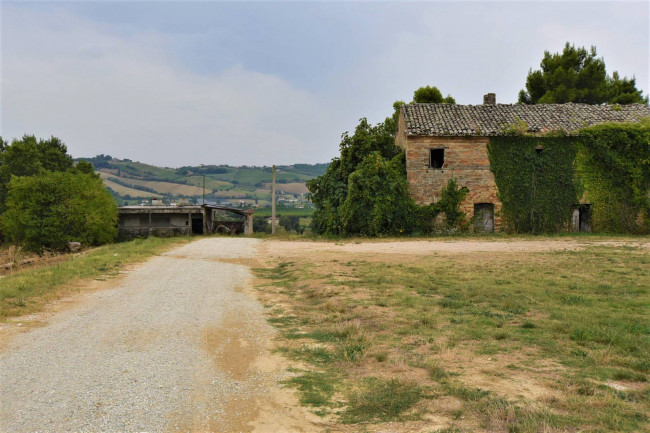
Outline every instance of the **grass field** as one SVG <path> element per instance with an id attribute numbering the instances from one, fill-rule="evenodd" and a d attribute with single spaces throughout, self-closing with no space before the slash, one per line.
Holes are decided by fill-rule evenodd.
<path id="1" fill-rule="evenodd" d="M 153 238 L 139 239 L 127 242 L 118 243 L 90 249 L 77 254 L 71 254 L 62 260 L 57 260 L 53 263 L 45 262 L 45 266 L 16 271 L 3 276 L 0 280 L 0 321 L 13 317 L 33 313 L 42 309 L 45 304 L 72 292 L 81 290 L 75 283 L 83 279 L 111 277 L 118 274 L 120 270 L 130 265 L 144 260 L 174 246 L 189 241 L 188 237 L 170 238 Z"/>
<path id="2" fill-rule="evenodd" d="M 281 331 L 280 351 L 296 362 L 295 377 L 287 383 L 300 391 L 301 402 L 323 417 L 331 431 L 508 432 L 599 431 L 650 431 L 650 254 L 647 245 L 588 241 L 578 249 L 538 250 L 453 251 L 453 240 L 448 251 L 409 253 L 405 244 L 382 248 L 380 243 L 368 244 L 365 252 L 354 251 L 354 244 L 365 245 L 359 240 L 344 248 L 342 242 L 319 248 L 309 241 L 296 245 L 295 252 L 277 252 L 270 266 L 256 271 L 261 280 L 260 295 L 269 309 L 270 321 Z M 268 251 L 282 251 L 277 245 L 270 244 Z"/>

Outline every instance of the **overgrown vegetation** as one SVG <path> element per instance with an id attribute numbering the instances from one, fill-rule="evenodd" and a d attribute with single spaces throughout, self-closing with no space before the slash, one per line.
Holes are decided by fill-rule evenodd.
<path id="1" fill-rule="evenodd" d="M 585 199 L 592 204 L 593 230 L 608 232 L 633 233 L 650 233 L 650 118 L 638 124 L 618 124 L 614 123 L 595 126 L 581 130 L 580 149 L 576 162 L 577 170 L 586 190 Z"/>
<path id="2" fill-rule="evenodd" d="M 592 206 L 592 230 L 600 232 L 641 234 L 650 232 L 650 122 L 646 119 L 639 123 L 607 123 L 580 130 L 576 136 L 551 134 L 541 137 L 524 135 L 527 128 L 516 125 L 504 136 L 491 137 L 488 146 L 488 156 L 502 206 L 501 212 L 506 230 L 517 233 L 546 233 L 562 231 L 567 228 L 574 208 L 583 199 Z"/>
<path id="3" fill-rule="evenodd" d="M 518 233 L 542 233 L 557 232 L 565 229 L 571 220 L 573 206 L 578 202 L 574 163 L 577 149 L 575 139 L 561 135 L 541 137 L 514 135 L 491 137 L 487 147 L 490 164 L 498 191 L 498 197 L 502 204 L 502 216 L 504 225 L 508 231 Z"/>
<path id="4" fill-rule="evenodd" d="M 399 111 L 403 101 L 396 101 L 393 106 L 394 111 L 392 116 L 373 126 L 365 118 L 361 119 L 353 134 L 344 133 L 340 145 L 340 157 L 333 159 L 325 174 L 307 182 L 309 197 L 316 207 L 312 222 L 313 233 L 340 236 L 360 235 L 369 236 L 423 234 L 432 232 L 435 228 L 433 222 L 439 212 L 447 214 L 445 228 L 462 224 L 463 216 L 458 209 L 462 199 L 458 201 L 459 187 L 452 191 L 451 183 L 443 190 L 440 206 L 418 206 L 409 195 L 406 174 L 404 151 L 394 144 Z M 414 91 L 414 102 L 441 103 L 456 103 L 450 95 L 444 98 L 438 88 L 426 86 Z"/>
<path id="5" fill-rule="evenodd" d="M 79 254 L 69 255 L 66 260 L 43 266 L 11 273 L 0 278 L 0 320 L 10 317 L 19 316 L 39 311 L 49 302 L 71 292 L 82 290 L 84 287 L 74 286 L 79 280 L 93 278 L 103 278 L 117 275 L 120 270 L 136 262 L 142 261 L 171 247 L 188 241 L 188 238 L 152 238 L 138 239 L 132 241 L 108 245 L 85 251 Z"/>
<path id="6" fill-rule="evenodd" d="M 281 352 L 305 366 L 288 382 L 299 390 L 303 403 L 332 423 L 352 423 L 345 431 L 372 431 L 384 429 L 376 424 L 391 421 L 406 421 L 413 430 L 426 428 L 430 414 L 445 422 L 447 431 L 536 432 L 541 431 L 644 431 L 650 427 L 647 409 L 650 402 L 650 323 L 646 312 L 650 298 L 647 247 L 586 245 L 585 250 L 518 253 L 472 252 L 464 253 L 386 254 L 320 250 L 286 257 L 273 268 L 256 270 L 267 282 L 260 295 L 270 308 L 271 323 L 281 331 Z"/>
<path id="7" fill-rule="evenodd" d="M 66 172 L 42 172 L 35 176 L 14 177 L 9 184 L 9 192 L 6 202 L 7 209 L 0 217 L 0 226 L 7 239 L 32 251 L 38 251 L 45 249 L 60 251 L 66 249 L 68 240 L 80 242 L 85 246 L 98 245 L 112 242 L 116 238 L 117 214 L 117 206 L 112 197 L 105 188 L 101 179 L 93 174 Z"/>
<path id="8" fill-rule="evenodd" d="M 75 165 L 62 141 L 54 137 L 44 141 L 26 135 L 20 140 L 13 140 L 9 145 L 0 140 L 0 231 L 2 238 L 33 251 L 40 251 L 44 249 L 61 250 L 65 249 L 68 241 L 79 241 L 87 245 L 98 245 L 113 241 L 116 235 L 117 207 L 111 195 L 103 186 L 101 179 L 95 174 L 91 163 L 81 162 Z"/>

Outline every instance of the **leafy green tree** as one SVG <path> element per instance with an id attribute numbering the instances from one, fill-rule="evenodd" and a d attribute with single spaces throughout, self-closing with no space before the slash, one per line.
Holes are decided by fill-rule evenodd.
<path id="1" fill-rule="evenodd" d="M 641 90 L 637 89 L 635 78 L 621 78 L 616 71 L 610 78 L 606 73 L 604 59 L 597 57 L 596 48 L 592 46 L 589 51 L 582 47 L 577 48 L 567 42 L 562 53 L 551 53 L 546 50 L 540 64 L 541 70 L 529 71 L 526 82 L 526 90 L 521 90 L 519 94 L 519 102 L 529 104 L 560 103 L 574 102 L 591 104 L 612 103 L 626 104 L 633 103 L 648 103 L 648 96 L 644 97 Z"/>
<path id="2" fill-rule="evenodd" d="M 72 168 L 74 164 L 72 157 L 68 154 L 66 145 L 59 139 L 55 137 L 52 137 L 47 140 L 38 140 L 37 145 L 41 166 L 45 169 L 51 171 L 65 171 Z M 30 139 L 35 140 L 32 135 Z"/>
<path id="3" fill-rule="evenodd" d="M 97 176 L 99 176 L 95 174 L 93 164 L 84 160 L 80 160 L 75 166 L 75 171 L 86 174 L 92 174 Z"/>
<path id="4" fill-rule="evenodd" d="M 12 176 L 34 176 L 43 170 L 56 171 L 65 171 L 73 168 L 73 160 L 67 153 L 67 147 L 56 136 L 46 140 L 37 140 L 34 136 L 26 135 L 20 140 L 14 140 L 9 144 L 4 143 L 0 148 L 0 212 L 4 211 L 8 185 Z"/>
<path id="5" fill-rule="evenodd" d="M 342 234 L 343 230 L 340 212 L 340 208 L 347 196 L 349 176 L 356 170 L 358 165 L 372 152 L 378 152 L 384 159 L 392 159 L 403 151 L 394 144 L 394 134 L 393 125 L 388 122 L 380 123 L 374 126 L 370 125 L 366 118 L 362 118 L 353 135 L 344 132 L 340 145 L 340 157 L 334 158 L 324 174 L 307 182 L 310 193 L 310 199 L 317 206 L 313 218 L 313 230 L 317 233 Z"/>
<path id="6" fill-rule="evenodd" d="M 0 217 L 0 225 L 6 238 L 30 250 L 37 251 L 44 249 L 61 250 L 65 249 L 68 241 L 78 241 L 85 245 L 97 245 L 113 241 L 116 235 L 117 211 L 116 203 L 104 186 L 102 180 L 93 174 L 72 171 L 62 172 L 43 171 L 37 175 L 31 176 L 11 177 L 6 204 L 7 209 Z"/>
<path id="7" fill-rule="evenodd" d="M 365 118 L 361 119 L 353 134 L 343 133 L 340 145 L 340 156 L 333 160 L 323 175 L 308 181 L 309 197 L 316 207 L 312 220 L 312 230 L 318 234 L 343 235 L 358 234 L 372 236 L 388 234 L 407 234 L 415 232 L 426 233 L 433 229 L 433 219 L 438 211 L 439 206 L 417 206 L 408 193 L 408 184 L 406 176 L 404 151 L 394 144 L 400 109 L 404 102 L 396 101 L 393 105 L 393 114 L 383 122 L 373 126 Z M 451 96 L 444 98 L 437 88 L 427 86 L 414 91 L 414 102 L 441 103 L 456 103 Z M 459 222 L 463 217 L 457 207 L 455 213 L 451 211 L 453 199 L 448 197 L 441 201 L 449 212 L 448 221 Z"/>
<path id="8" fill-rule="evenodd" d="M 396 235 L 411 233 L 414 227 L 413 216 L 418 212 L 418 208 L 409 195 L 404 163 L 402 155 L 398 155 L 389 160 L 385 158 L 378 152 L 372 152 L 360 163 L 357 169 L 350 175 L 348 193 L 341 207 L 341 214 L 342 234 L 357 234 L 367 236 L 374 236 L 390 234 Z"/>
<path id="9" fill-rule="evenodd" d="M 449 95 L 443 98 L 441 91 L 437 87 L 433 86 L 424 86 L 426 87 L 421 87 L 414 91 L 413 102 L 416 103 L 441 103 L 456 104 L 455 99 Z"/>

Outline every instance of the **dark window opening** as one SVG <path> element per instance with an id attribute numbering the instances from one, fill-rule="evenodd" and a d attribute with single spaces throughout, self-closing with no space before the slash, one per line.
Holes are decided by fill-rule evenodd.
<path id="1" fill-rule="evenodd" d="M 430 158 L 429 167 L 438 169 L 443 167 L 444 161 L 444 149 L 430 149 Z"/>
<path id="2" fill-rule="evenodd" d="M 535 149 L 537 155 L 541 155 L 542 154 L 544 149 L 540 146 Z"/>

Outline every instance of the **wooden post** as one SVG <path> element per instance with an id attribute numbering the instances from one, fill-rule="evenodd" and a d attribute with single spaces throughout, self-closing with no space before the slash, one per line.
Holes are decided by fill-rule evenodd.
<path id="1" fill-rule="evenodd" d="M 253 213 L 251 212 L 246 214 L 246 219 L 244 229 L 244 234 L 247 235 L 252 235 L 253 233 Z"/>
<path id="2" fill-rule="evenodd" d="M 274 164 L 272 167 L 272 219 L 271 223 L 272 227 L 272 234 L 276 234 L 276 167 Z"/>
<path id="3" fill-rule="evenodd" d="M 191 212 L 188 212 L 188 235 L 189 237 L 192 233 L 192 216 Z"/>
<path id="4" fill-rule="evenodd" d="M 203 179 L 203 205 L 205 205 L 205 176 L 204 174 L 202 181 Z"/>

